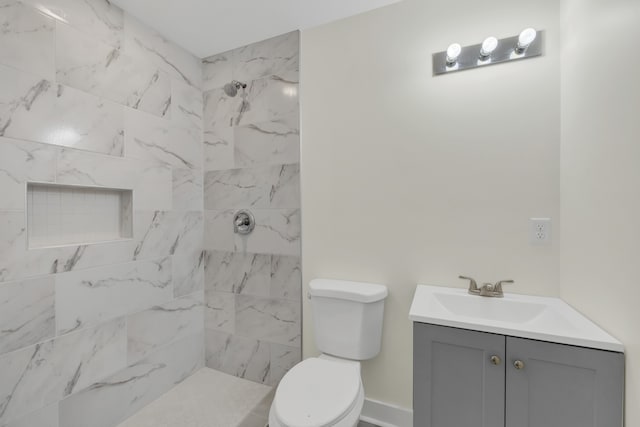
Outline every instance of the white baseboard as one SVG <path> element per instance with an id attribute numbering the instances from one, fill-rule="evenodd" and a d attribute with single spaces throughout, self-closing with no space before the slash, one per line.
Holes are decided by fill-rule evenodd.
<path id="1" fill-rule="evenodd" d="M 405 408 L 400 407 L 383 402 L 369 399 L 365 399 L 363 408 L 360 419 L 363 421 L 382 427 L 413 427 L 413 411 Z"/>

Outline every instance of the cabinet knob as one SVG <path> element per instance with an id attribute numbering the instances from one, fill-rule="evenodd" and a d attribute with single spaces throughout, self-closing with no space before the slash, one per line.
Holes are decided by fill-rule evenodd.
<path id="1" fill-rule="evenodd" d="M 521 360 L 517 360 L 514 362 L 514 366 L 517 370 L 521 370 L 524 369 L 525 365 L 524 362 L 520 361 Z"/>
<path id="2" fill-rule="evenodd" d="M 501 364 L 501 358 L 498 356 L 497 355 L 493 355 L 492 357 L 491 355 L 490 361 L 493 365 L 497 365 L 496 366 Z"/>

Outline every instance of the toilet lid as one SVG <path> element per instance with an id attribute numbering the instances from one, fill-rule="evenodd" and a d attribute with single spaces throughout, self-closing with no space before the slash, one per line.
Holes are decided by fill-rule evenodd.
<path id="1" fill-rule="evenodd" d="M 305 427 L 322 427 L 330 425 L 344 417 L 355 405 L 361 385 L 359 364 L 347 361 L 343 362 L 317 358 L 309 358 L 295 366 L 284 376 L 277 389 L 273 403 L 276 415 L 279 421 L 286 426 Z"/>

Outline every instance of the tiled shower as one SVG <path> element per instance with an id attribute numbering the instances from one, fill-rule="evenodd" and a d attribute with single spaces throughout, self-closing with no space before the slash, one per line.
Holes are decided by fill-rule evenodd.
<path id="1" fill-rule="evenodd" d="M 275 384 L 300 357 L 300 213 L 299 188 L 298 33 L 292 33 L 201 61 L 104 0 L 0 0 L 0 235 L 0 426 L 113 427 L 204 365 L 263 384 Z M 258 225 L 250 236 L 234 235 L 231 217 L 239 209 L 251 209 Z M 220 89 L 233 79 L 247 82 L 247 88 L 232 98 Z"/>
<path id="2" fill-rule="evenodd" d="M 299 32 L 295 32 L 204 59 L 204 140 L 205 150 L 204 173 L 205 243 L 205 326 L 207 366 L 244 378 L 273 385 L 301 358 L 301 317 L 299 120 L 298 92 Z M 235 211 L 248 208 L 256 218 L 256 229 L 247 236 L 235 234 L 230 226 Z M 235 98 L 224 93 L 223 85 L 233 80 L 247 84 L 246 90 L 240 90 Z"/>

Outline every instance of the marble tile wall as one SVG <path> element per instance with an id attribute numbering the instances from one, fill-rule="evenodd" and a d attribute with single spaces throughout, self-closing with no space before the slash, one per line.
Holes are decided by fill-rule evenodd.
<path id="1" fill-rule="evenodd" d="M 299 32 L 294 32 L 204 59 L 204 96 L 204 191 L 205 297 L 206 363 L 208 367 L 257 382 L 275 385 L 301 357 L 300 176 L 299 158 L 300 148 L 298 88 L 299 84 Z M 256 229 L 248 237 L 234 234 L 232 224 L 234 212 L 240 209 L 251 209 L 256 219 Z M 247 84 L 247 88 L 235 97 L 228 97 L 222 87 L 233 80 L 238 80 Z"/>
<path id="2" fill-rule="evenodd" d="M 203 250 L 205 218 L 203 211 L 203 65 L 200 59 L 179 48 L 105 0 L 0 0 L 0 199 L 0 427 L 112 427 L 204 365 L 204 268 L 207 255 Z M 105 244 L 86 244 L 28 249 L 28 229 L 25 212 L 26 182 L 70 184 L 133 190 L 133 238 Z M 265 170 L 277 189 L 272 203 L 284 203 L 293 191 L 286 174 L 280 178 Z"/>

